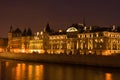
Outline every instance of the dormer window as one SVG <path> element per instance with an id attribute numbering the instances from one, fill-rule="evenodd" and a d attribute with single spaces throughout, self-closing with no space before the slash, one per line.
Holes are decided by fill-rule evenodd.
<path id="1" fill-rule="evenodd" d="M 68 28 L 66 32 L 77 32 L 78 31 L 75 27 L 72 27 Z"/>

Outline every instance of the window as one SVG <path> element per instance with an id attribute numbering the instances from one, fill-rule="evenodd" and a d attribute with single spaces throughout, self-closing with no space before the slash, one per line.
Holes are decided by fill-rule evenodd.
<path id="1" fill-rule="evenodd" d="M 100 39 L 100 42 L 103 42 L 103 39 Z"/>
<path id="2" fill-rule="evenodd" d="M 99 36 L 97 32 L 96 35 L 97 38 Z"/>
<path id="3" fill-rule="evenodd" d="M 66 32 L 74 32 L 78 31 L 75 27 L 72 27 L 68 28 Z"/>

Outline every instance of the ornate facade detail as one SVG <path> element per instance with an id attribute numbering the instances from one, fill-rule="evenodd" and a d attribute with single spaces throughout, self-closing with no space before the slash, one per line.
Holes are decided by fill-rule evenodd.
<path id="1" fill-rule="evenodd" d="M 21 32 L 20 34 L 20 30 L 17 30 L 17 33 L 19 32 L 19 35 L 17 36 L 13 36 L 16 35 L 16 33 L 10 31 L 8 34 L 8 47 L 10 52 L 14 52 L 19 53 L 19 52 L 28 53 L 38 53 L 43 54 L 41 53 L 54 54 L 68 54 L 66 55 L 73 54 L 82 54 L 86 55 L 90 54 L 103 55 L 110 55 L 119 54 L 120 52 L 120 29 L 116 27 L 115 26 L 111 28 L 112 27 L 105 27 L 91 26 L 89 27 L 85 25 L 74 24 L 67 29 L 66 31 L 64 30 L 63 30 L 60 32 L 53 32 L 50 28 L 49 24 L 47 24 L 47 25 L 43 32 L 37 32 L 36 34 L 32 35 L 27 35 L 27 31 L 25 29 L 23 32 L 24 35 L 23 36 Z M 31 32 L 29 29 L 29 33 L 31 34 Z"/>

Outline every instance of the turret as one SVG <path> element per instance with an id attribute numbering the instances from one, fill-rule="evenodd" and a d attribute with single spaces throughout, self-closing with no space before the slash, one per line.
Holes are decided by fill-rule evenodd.
<path id="1" fill-rule="evenodd" d="M 8 41 L 12 39 L 13 31 L 12 25 L 11 24 L 10 29 L 8 33 Z"/>
<path id="2" fill-rule="evenodd" d="M 114 24 L 112 27 L 112 31 L 116 31 L 116 26 Z"/>
<path id="3" fill-rule="evenodd" d="M 48 22 L 45 28 L 44 27 L 44 32 L 50 33 L 51 31 L 49 23 Z"/>
<path id="4" fill-rule="evenodd" d="M 87 31 L 87 26 L 86 25 L 85 18 L 83 18 L 83 21 L 84 31 Z"/>
<path id="5" fill-rule="evenodd" d="M 44 27 L 43 40 L 43 45 L 44 43 L 43 47 L 45 51 L 46 54 L 47 52 L 47 51 L 49 44 L 49 40 L 48 42 L 49 38 L 49 34 L 52 33 L 52 29 L 51 31 L 50 26 L 48 22 L 45 28 Z"/>
<path id="6" fill-rule="evenodd" d="M 13 36 L 13 29 L 11 24 L 10 29 L 8 33 L 8 51 L 10 51 L 10 47 Z"/>

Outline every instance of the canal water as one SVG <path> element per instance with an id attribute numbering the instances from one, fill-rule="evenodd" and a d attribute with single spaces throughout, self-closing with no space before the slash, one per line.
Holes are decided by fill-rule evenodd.
<path id="1" fill-rule="evenodd" d="M 58 64 L 41 63 L 27 62 L 18 61 L 10 60 L 0 60 L 0 80 L 120 80 L 120 70 L 118 67 L 117 69 L 113 68 L 104 68 L 92 67 L 76 65 L 72 65 Z"/>

